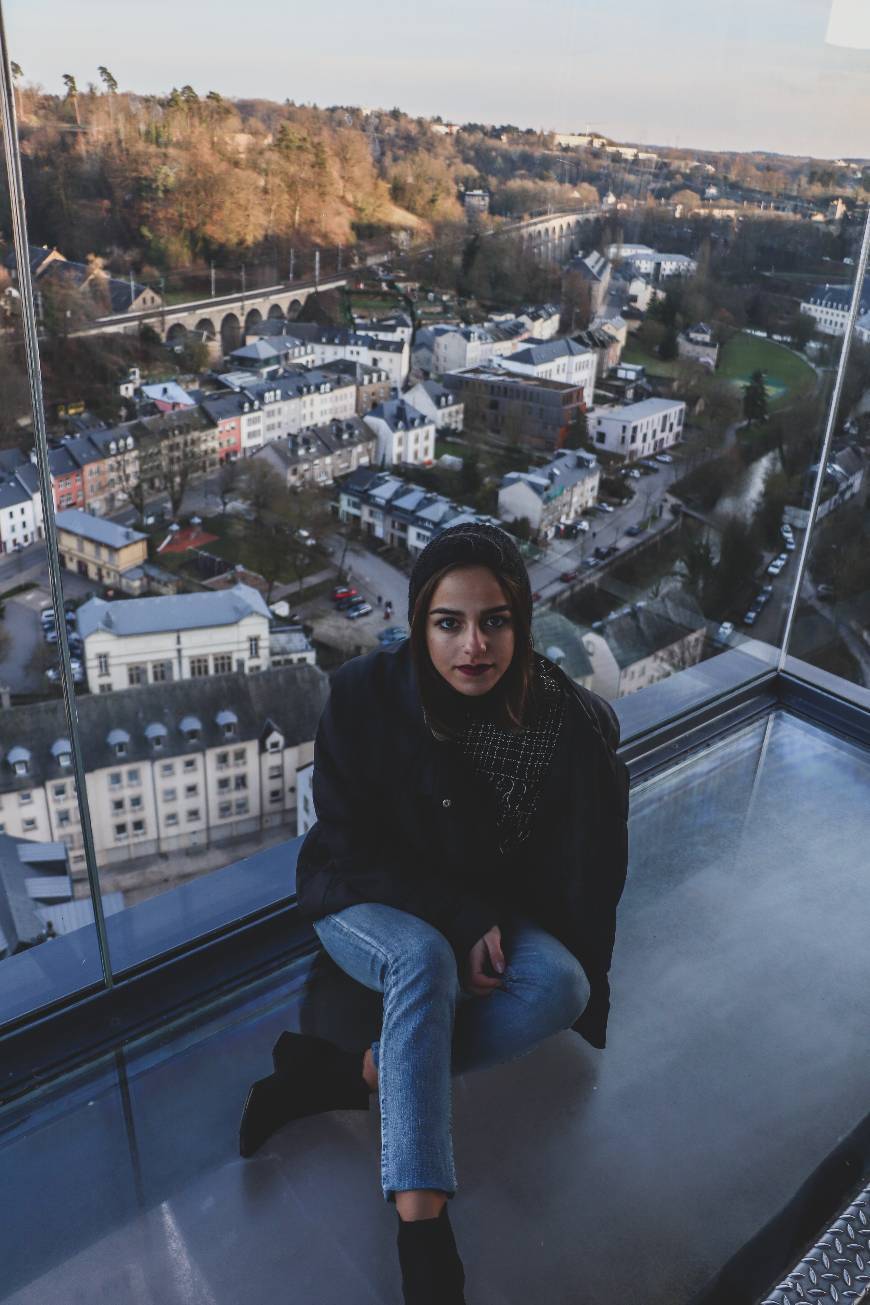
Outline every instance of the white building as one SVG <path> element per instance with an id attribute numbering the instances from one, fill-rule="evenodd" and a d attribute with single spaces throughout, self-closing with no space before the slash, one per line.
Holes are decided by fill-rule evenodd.
<path id="1" fill-rule="evenodd" d="M 541 379 L 548 379 L 582 387 L 584 402 L 589 406 L 593 401 L 593 397 L 597 358 L 594 350 L 583 346 L 568 338 L 522 346 L 506 358 L 500 360 L 499 365 L 506 370 L 519 375 L 529 375 Z"/>
<path id="2" fill-rule="evenodd" d="M 241 672 L 266 670 L 270 665 L 269 610 L 258 591 L 242 583 L 224 591 L 123 600 L 110 603 L 93 597 L 78 610 L 78 630 L 83 640 L 85 671 L 90 693 L 105 693 L 139 686 Z"/>
<path id="3" fill-rule="evenodd" d="M 398 312 L 387 317 L 371 321 L 361 318 L 354 318 L 355 329 L 358 334 L 368 336 L 374 339 L 392 342 L 401 341 L 410 346 L 413 335 L 413 323 L 409 316 L 404 313 Z"/>
<path id="4" fill-rule="evenodd" d="M 626 265 L 630 271 L 641 276 L 648 277 L 654 282 L 673 276 L 691 276 L 697 271 L 697 261 L 687 255 L 672 253 L 662 253 L 646 245 L 632 244 L 613 244 L 607 247 L 606 255 L 609 261 L 620 261 Z"/>
<path id="5" fill-rule="evenodd" d="M 589 438 L 596 446 L 631 461 L 664 451 L 681 439 L 685 417 L 686 404 L 681 401 L 655 398 L 624 406 L 605 406 L 593 408 L 588 415 Z"/>
<path id="6" fill-rule="evenodd" d="M 436 426 L 434 421 L 403 399 L 391 399 L 377 406 L 364 416 L 363 420 L 377 436 L 377 447 L 374 460 L 378 466 L 404 462 L 430 466 L 434 460 Z"/>
<path id="7" fill-rule="evenodd" d="M 825 284 L 814 288 L 810 295 L 800 303 L 800 312 L 813 318 L 818 332 L 836 337 L 844 335 L 853 293 L 853 286 L 837 286 Z M 870 338 L 870 278 L 864 284 L 859 311 L 860 316 L 855 328 L 862 342 Z"/>
<path id="8" fill-rule="evenodd" d="M 555 337 L 559 332 L 561 313 L 559 306 L 554 304 L 542 304 L 544 305 L 526 307 L 517 314 L 517 319 L 527 324 L 530 337 L 537 340 L 549 340 Z"/>
<path id="9" fill-rule="evenodd" d="M 20 465 L 0 482 L 0 554 L 18 551 L 43 536 L 42 506 L 38 487 L 36 470 L 30 462 Z"/>
<path id="10" fill-rule="evenodd" d="M 447 429 L 462 431 L 464 423 L 464 404 L 457 394 L 435 381 L 431 380 L 419 383 L 407 391 L 403 397 L 410 404 L 435 424 L 436 430 Z"/>

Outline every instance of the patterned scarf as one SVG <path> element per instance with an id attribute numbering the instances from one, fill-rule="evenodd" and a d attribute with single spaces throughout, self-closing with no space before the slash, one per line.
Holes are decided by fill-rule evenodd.
<path id="1" fill-rule="evenodd" d="M 461 751 L 469 760 L 474 770 L 491 784 L 496 794 L 499 812 L 496 830 L 500 854 L 504 855 L 514 850 L 528 838 L 544 779 L 558 742 L 565 715 L 565 697 L 562 685 L 542 667 L 538 671 L 545 694 L 545 703 L 535 723 L 516 733 L 501 729 L 488 720 L 474 721 L 466 726 L 456 741 Z"/>

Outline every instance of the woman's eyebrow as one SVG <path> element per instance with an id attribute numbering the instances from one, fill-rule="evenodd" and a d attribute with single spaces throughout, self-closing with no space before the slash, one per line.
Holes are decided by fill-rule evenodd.
<path id="1" fill-rule="evenodd" d="M 460 609 L 452 609 L 444 607 L 430 609 L 430 615 L 438 613 L 453 615 L 462 615 L 465 613 Z M 482 609 L 482 614 L 489 614 L 501 611 L 510 611 L 509 604 L 502 604 L 498 606 Z"/>

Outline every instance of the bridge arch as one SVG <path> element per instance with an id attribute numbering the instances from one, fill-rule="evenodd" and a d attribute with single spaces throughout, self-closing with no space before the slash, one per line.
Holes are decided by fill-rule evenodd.
<path id="1" fill-rule="evenodd" d="M 188 334 L 186 326 L 181 322 L 175 322 L 167 329 L 167 343 L 171 346 L 179 345 L 184 343 Z"/>
<path id="2" fill-rule="evenodd" d="M 262 323 L 263 317 L 259 309 L 255 307 L 248 311 L 245 317 L 245 331 L 246 335 L 252 333 L 256 327 Z"/>
<path id="3" fill-rule="evenodd" d="M 273 320 L 283 320 L 285 315 L 280 303 L 273 303 L 268 310 L 268 319 Z"/>
<path id="4" fill-rule="evenodd" d="M 286 315 L 288 319 L 295 320 L 298 316 L 303 306 L 301 300 L 294 298 L 289 302 Z"/>
<path id="5" fill-rule="evenodd" d="M 230 312 L 225 315 L 222 321 L 220 330 L 222 347 L 225 355 L 238 348 L 241 342 L 241 331 L 239 319 L 235 313 Z"/>
<path id="6" fill-rule="evenodd" d="M 217 334 L 213 321 L 209 318 L 202 318 L 196 324 L 195 329 L 196 333 L 210 340 L 214 340 Z"/>

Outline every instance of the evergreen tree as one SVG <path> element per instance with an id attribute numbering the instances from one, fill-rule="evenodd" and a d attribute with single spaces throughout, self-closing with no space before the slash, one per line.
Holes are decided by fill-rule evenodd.
<path id="1" fill-rule="evenodd" d="M 744 416 L 748 422 L 764 422 L 768 420 L 767 395 L 763 371 L 757 370 L 751 374 L 750 382 L 743 389 L 743 402 Z"/>

